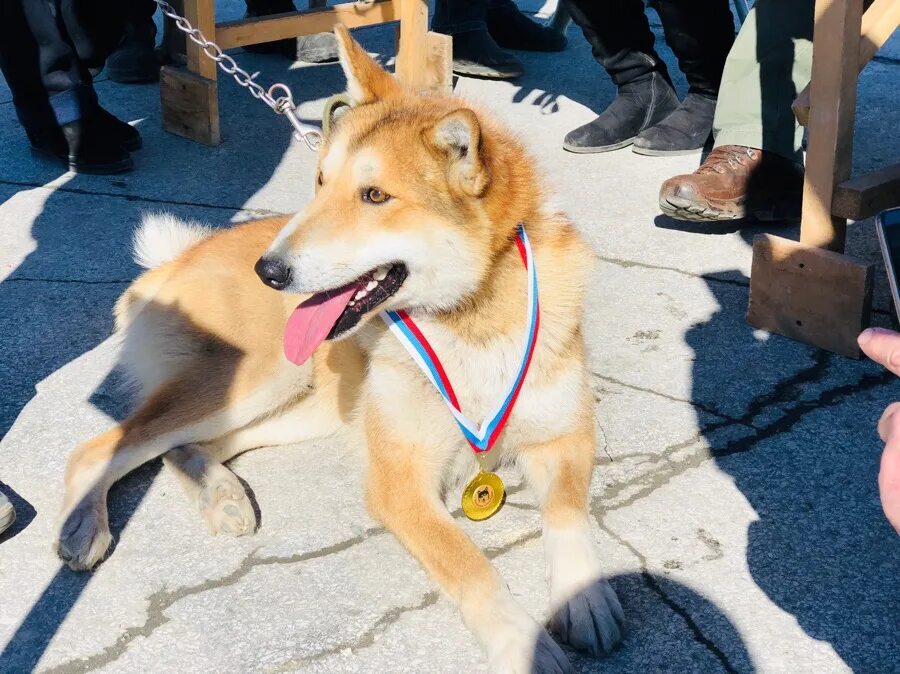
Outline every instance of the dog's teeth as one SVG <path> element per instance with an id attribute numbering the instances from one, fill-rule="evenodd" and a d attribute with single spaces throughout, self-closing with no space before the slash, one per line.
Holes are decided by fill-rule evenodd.
<path id="1" fill-rule="evenodd" d="M 364 290 L 359 290 L 354 297 L 355 300 L 359 300 L 366 296 L 366 291 Z"/>
<path id="2" fill-rule="evenodd" d="M 381 281 L 385 279 L 387 275 L 388 271 L 388 267 L 381 267 L 376 270 L 373 276 L 376 281 Z"/>
<path id="3" fill-rule="evenodd" d="M 378 282 L 374 280 L 369 282 L 366 286 L 365 290 L 367 291 L 371 291 L 375 289 L 377 287 L 378 283 Z"/>

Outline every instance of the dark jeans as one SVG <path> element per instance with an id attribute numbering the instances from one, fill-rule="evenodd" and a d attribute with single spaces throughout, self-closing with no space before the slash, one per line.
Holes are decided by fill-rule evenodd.
<path id="1" fill-rule="evenodd" d="M 563 0 L 573 19 L 581 28 L 593 51 L 593 55 L 617 85 L 633 82 L 656 71 L 668 76 L 666 66 L 654 49 L 654 35 L 649 26 L 642 0 Z M 725 61 L 734 39 L 734 22 L 728 0 L 658 0 L 654 5 L 662 21 L 666 40 L 676 56 L 693 92 L 713 96 L 717 94 Z"/>
<path id="2" fill-rule="evenodd" d="M 29 135 L 78 119 L 97 106 L 90 69 L 102 67 L 106 58 L 122 39 L 125 15 L 129 2 L 121 0 L 0 0 L 0 67 L 12 92 L 14 104 L 19 118 Z"/>
<path id="3" fill-rule="evenodd" d="M 486 17 L 488 11 L 507 8 L 511 5 L 514 10 L 516 7 L 512 0 L 436 0 L 434 13 L 432 21 L 432 30 L 443 34 L 452 35 L 464 32 L 479 30 L 487 30 Z"/>

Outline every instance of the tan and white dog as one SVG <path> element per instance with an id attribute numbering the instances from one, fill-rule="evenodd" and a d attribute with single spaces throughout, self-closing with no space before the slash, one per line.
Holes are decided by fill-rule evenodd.
<path id="1" fill-rule="evenodd" d="M 160 455 L 183 477 L 213 532 L 250 533 L 256 528 L 255 516 L 239 480 L 222 463 L 246 450 L 330 435 L 345 424 L 360 424 L 368 447 L 367 500 L 370 510 L 420 562 L 455 603 L 497 672 L 566 671 L 570 665 L 561 649 L 513 597 L 498 573 L 447 511 L 442 499 L 446 484 L 478 470 L 478 463 L 441 398 L 376 314 L 386 309 L 405 309 L 413 316 L 445 364 L 463 410 L 475 418 L 488 412 L 506 390 L 522 358 L 528 280 L 515 241 L 518 224 L 525 225 L 539 275 L 541 324 L 531 367 L 504 433 L 487 457 L 488 464 L 517 463 L 541 506 L 553 629 L 570 645 L 599 655 L 620 641 L 623 613 L 611 587 L 603 580 L 586 509 L 595 451 L 595 422 L 581 330 L 583 294 L 593 255 L 565 216 L 547 211 L 534 165 L 517 139 L 485 115 L 454 98 L 407 93 L 341 29 L 336 30 L 354 107 L 338 120 L 321 150 L 317 194 L 298 215 L 246 223 L 217 233 L 167 217 L 149 218 L 136 238 L 137 259 L 149 268 L 123 295 L 116 308 L 117 330 L 124 336 L 122 362 L 140 385 L 143 403 L 123 424 L 79 446 L 69 461 L 58 553 L 74 569 L 90 569 L 102 559 L 111 543 L 105 499 L 110 486 L 128 472 Z"/>

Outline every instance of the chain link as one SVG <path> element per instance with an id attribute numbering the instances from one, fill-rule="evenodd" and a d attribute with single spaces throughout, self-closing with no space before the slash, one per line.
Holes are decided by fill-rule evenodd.
<path id="1" fill-rule="evenodd" d="M 164 15 L 172 19 L 179 30 L 186 34 L 187 38 L 202 48 L 204 54 L 215 62 L 222 71 L 232 76 L 239 86 L 246 88 L 253 97 L 263 102 L 276 113 L 285 116 L 294 128 L 294 136 L 305 143 L 310 150 L 317 151 L 321 144 L 322 134 L 318 127 L 302 122 L 297 115 L 290 88 L 282 83 L 275 83 L 267 90 L 255 81 L 258 72 L 251 74 L 241 68 L 233 58 L 227 54 L 214 42 L 207 39 L 199 29 L 193 27 L 186 18 L 178 14 L 166 0 L 154 0 Z"/>

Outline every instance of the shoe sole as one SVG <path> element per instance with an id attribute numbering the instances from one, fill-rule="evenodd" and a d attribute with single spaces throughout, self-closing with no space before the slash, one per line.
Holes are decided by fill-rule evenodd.
<path id="1" fill-rule="evenodd" d="M 682 156 L 693 155 L 702 153 L 703 148 L 702 147 L 694 149 L 682 150 L 673 150 L 669 151 L 665 150 L 656 150 L 638 147 L 636 145 L 632 147 L 632 151 L 636 154 L 647 156 Z"/>
<path id="2" fill-rule="evenodd" d="M 717 223 L 726 223 L 741 220 L 749 220 L 761 222 L 796 221 L 800 219 L 800 212 L 796 206 L 775 203 L 771 208 L 763 209 L 744 210 L 738 213 L 727 213 L 713 208 L 708 205 L 704 206 L 685 200 L 674 198 L 667 198 L 659 200 L 659 206 L 663 214 L 677 220 L 694 222 Z"/>
<path id="3" fill-rule="evenodd" d="M 96 165 L 77 165 L 62 159 L 51 152 L 31 146 L 31 153 L 35 156 L 44 159 L 49 159 L 65 167 L 70 171 L 77 174 L 96 175 L 115 175 L 132 169 L 134 165 L 133 160 L 129 157 L 115 163 Z"/>
<path id="4" fill-rule="evenodd" d="M 454 74 L 482 79 L 499 80 L 504 80 L 517 78 L 524 74 L 524 70 L 501 71 L 483 66 L 469 65 L 462 65 L 458 66 L 455 62 L 452 69 Z"/>
<path id="5" fill-rule="evenodd" d="M 632 145 L 637 136 L 614 144 L 603 146 L 593 146 L 589 147 L 572 145 L 566 142 L 562 143 L 565 150 L 573 153 L 582 154 L 601 153 L 614 151 Z"/>
<path id="6" fill-rule="evenodd" d="M 0 508 L 0 536 L 15 522 L 16 518 L 15 508 L 11 504 L 8 503 L 1 507 Z"/>

